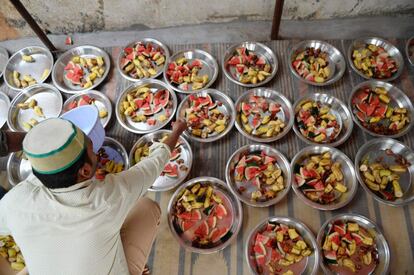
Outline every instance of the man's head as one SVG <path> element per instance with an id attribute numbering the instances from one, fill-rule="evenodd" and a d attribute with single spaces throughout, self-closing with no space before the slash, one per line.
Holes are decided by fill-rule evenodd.
<path id="1" fill-rule="evenodd" d="M 65 188 L 93 177 L 96 169 L 97 163 L 96 155 L 93 153 L 91 140 L 78 128 L 68 121 L 56 118 L 46 120 L 35 127 L 27 134 L 23 142 L 23 148 L 26 155 L 31 163 L 34 173 L 46 187 L 54 189 L 57 188 Z"/>

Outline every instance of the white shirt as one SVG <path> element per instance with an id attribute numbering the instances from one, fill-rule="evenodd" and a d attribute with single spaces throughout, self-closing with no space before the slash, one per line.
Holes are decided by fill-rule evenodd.
<path id="1" fill-rule="evenodd" d="M 120 236 L 120 229 L 129 211 L 138 199 L 154 182 L 169 161 L 170 153 L 168 146 L 160 143 L 155 143 L 151 148 L 150 156 L 128 170 L 114 175 L 107 175 L 104 181 L 90 180 L 63 189 L 48 189 L 33 175 L 13 188 L 0 201 L 0 235 L 12 235 L 23 254 L 30 275 L 100 275 L 111 274 L 118 275 L 129 274 Z"/>

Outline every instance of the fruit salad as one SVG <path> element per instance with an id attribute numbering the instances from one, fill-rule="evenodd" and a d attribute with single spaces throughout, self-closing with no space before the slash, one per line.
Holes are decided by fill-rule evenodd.
<path id="1" fill-rule="evenodd" d="M 202 61 L 198 59 L 190 60 L 184 57 L 180 57 L 174 61 L 169 63 L 168 66 L 167 72 L 166 72 L 168 80 L 173 84 L 178 86 L 178 88 L 184 91 L 191 91 L 200 90 L 208 84 L 209 80 L 209 74 L 202 74 L 203 67 L 206 66 Z"/>
<path id="2" fill-rule="evenodd" d="M 254 95 L 250 95 L 247 101 L 241 102 L 238 108 L 237 120 L 241 125 L 244 131 L 250 135 L 260 138 L 270 138 L 279 135 L 285 127 L 284 120 L 280 117 L 283 117 L 283 111 L 280 104 L 266 97 Z"/>
<path id="3" fill-rule="evenodd" d="M 408 173 L 408 168 L 411 164 L 405 158 L 398 154 L 395 153 L 390 149 L 380 151 L 379 156 L 375 159 L 371 160 L 367 157 L 364 158 L 361 163 L 359 168 L 361 176 L 364 182 L 373 192 L 384 200 L 393 201 L 403 196 L 403 192 L 400 185 L 401 178 Z"/>
<path id="4" fill-rule="evenodd" d="M 248 152 L 240 155 L 238 160 L 235 163 L 234 171 L 231 172 L 238 187 L 238 192 L 242 194 L 247 192 L 252 194 L 250 196 L 251 201 L 258 202 L 265 202 L 276 197 L 279 192 L 285 189 L 284 175 L 277 163 L 275 158 L 263 152 L 250 153 Z"/>
<path id="5" fill-rule="evenodd" d="M 330 153 L 326 151 L 326 153 L 308 156 L 301 164 L 296 164 L 294 167 L 294 174 L 295 182 L 304 195 L 310 200 L 324 205 L 333 203 L 339 199 L 348 189 L 344 182 L 344 176 L 341 167 L 341 163 L 333 160 Z"/>
<path id="6" fill-rule="evenodd" d="M 255 261 L 256 271 L 258 274 L 301 274 L 304 270 L 307 262 L 306 258 L 314 252 L 294 227 L 286 225 L 282 223 L 273 222 L 269 221 L 263 228 L 256 233 L 249 249 L 249 256 Z M 295 273 L 291 270 L 297 271 Z"/>
<path id="7" fill-rule="evenodd" d="M 30 118 L 29 121 L 23 122 L 23 127 L 28 131 L 40 122 L 37 120 L 40 118 L 44 119 L 45 117 L 42 107 L 39 106 L 37 101 L 34 99 L 29 100 L 31 101 L 27 101 L 23 103 L 19 103 L 17 104 L 17 108 L 21 110 L 25 110 L 32 109 L 34 114 L 36 115 L 36 118 Z"/>
<path id="8" fill-rule="evenodd" d="M 222 192 L 217 190 L 213 185 L 207 182 L 198 182 L 184 189 L 180 194 L 173 207 L 173 222 L 175 230 L 182 239 L 189 243 L 194 247 L 199 248 L 212 248 L 224 242 L 230 238 L 232 234 L 230 230 L 233 222 L 233 217 L 232 208 L 229 199 Z"/>
<path id="9" fill-rule="evenodd" d="M 319 83 L 323 83 L 327 81 L 331 77 L 332 73 L 329 66 L 329 54 L 326 52 L 319 49 L 315 49 L 314 47 L 308 47 L 304 50 L 299 52 L 292 63 L 292 65 L 296 72 L 303 78 L 309 81 Z"/>
<path id="10" fill-rule="evenodd" d="M 184 149 L 183 144 L 179 141 L 176 145 L 173 151 L 172 151 L 169 163 L 165 166 L 163 172 L 162 170 L 161 176 L 165 176 L 171 179 L 175 180 L 179 178 L 181 172 L 183 173 L 189 170 L 181 154 Z M 142 145 L 138 147 L 135 151 L 133 160 L 135 164 L 139 162 L 145 158 L 149 156 L 149 149 L 153 142 L 149 142 Z M 157 142 L 164 142 L 168 137 L 167 133 Z"/>
<path id="11" fill-rule="evenodd" d="M 295 122 L 302 135 L 307 139 L 313 142 L 318 143 L 329 143 L 335 141 L 341 130 L 341 128 L 337 117 L 332 111 L 330 106 L 319 101 L 310 100 L 306 100 L 299 105 L 296 109 L 296 113 Z"/>
<path id="12" fill-rule="evenodd" d="M 188 100 L 187 108 L 185 108 L 185 119 L 189 128 L 187 130 L 190 134 L 196 137 L 204 139 L 217 135 L 221 133 L 229 126 L 230 118 L 225 109 L 222 102 L 217 100 L 213 100 L 209 94 L 206 94 L 206 96 L 189 95 Z"/>
<path id="13" fill-rule="evenodd" d="M 107 174 L 112 174 L 122 172 L 125 168 L 123 161 L 119 161 L 119 162 L 114 159 L 114 157 L 111 157 L 108 151 L 111 151 L 111 155 L 119 155 L 119 153 L 115 150 L 107 146 L 104 146 L 98 150 L 97 157 L 97 161 L 98 165 L 95 174 L 95 178 L 99 180 L 103 180 Z"/>
<path id="14" fill-rule="evenodd" d="M 264 56 L 258 56 L 254 51 L 250 51 L 244 47 L 240 47 L 235 50 L 231 58 L 228 60 L 227 65 L 228 66 L 235 69 L 233 76 L 235 78 L 240 82 L 244 84 L 256 84 L 262 82 L 271 75 L 272 66 L 271 66 Z"/>
<path id="15" fill-rule="evenodd" d="M 128 118 L 135 122 L 145 123 L 151 126 L 163 123 L 173 114 L 173 101 L 169 91 L 166 89 L 156 89 L 150 88 L 147 84 L 136 88 L 129 92 L 127 94 L 125 98 L 121 103 L 120 108 L 120 112 Z"/>
<path id="16" fill-rule="evenodd" d="M 152 44 L 151 42 L 145 43 L 139 42 L 131 47 L 126 47 L 123 51 L 123 56 L 120 61 L 120 66 L 123 72 L 129 76 L 135 79 L 148 78 L 155 77 L 162 68 L 166 61 L 166 55 L 164 51 L 160 46 Z"/>
<path id="17" fill-rule="evenodd" d="M 360 89 L 356 92 L 352 99 L 353 113 L 360 122 L 363 127 L 374 133 L 381 135 L 393 135 L 397 134 L 405 128 L 410 122 L 408 111 L 406 108 L 402 108 L 392 102 L 392 100 L 385 89 L 381 87 L 376 87 L 374 88 L 368 87 Z"/>
<path id="18" fill-rule="evenodd" d="M 398 70 L 398 66 L 395 59 L 389 55 L 389 53 L 382 47 L 371 44 L 366 44 L 363 48 L 355 49 L 352 54 L 352 61 L 356 68 L 368 78 L 373 78 L 380 79 L 389 78 L 393 76 Z"/>
<path id="19" fill-rule="evenodd" d="M 25 261 L 21 252 L 19 248 L 15 242 L 12 236 L 8 235 L 4 235 L 6 236 L 0 236 L 0 256 L 4 258 L 11 264 L 11 268 L 16 271 L 19 271 L 25 268 Z"/>
<path id="20" fill-rule="evenodd" d="M 322 249 L 324 263 L 328 265 L 330 269 L 338 274 L 349 274 L 350 272 L 360 274 L 372 274 L 379 261 L 377 247 L 376 249 L 375 238 L 367 229 L 355 222 L 345 221 L 337 221 L 328 225 L 324 238 L 324 241 Z"/>
<path id="21" fill-rule="evenodd" d="M 88 105 L 93 105 L 97 107 L 95 103 L 96 99 L 88 95 L 83 95 L 78 99 L 76 99 L 69 103 L 68 110 L 71 110 L 81 106 Z M 106 108 L 102 107 L 104 108 L 98 108 L 99 113 L 99 117 L 102 119 L 108 116 L 108 112 Z"/>
<path id="22" fill-rule="evenodd" d="M 71 84 L 85 89 L 92 87 L 97 80 L 103 77 L 105 70 L 105 64 L 103 56 L 87 57 L 77 56 L 73 56 L 71 60 L 67 64 L 64 69 L 64 76 L 67 81 Z"/>

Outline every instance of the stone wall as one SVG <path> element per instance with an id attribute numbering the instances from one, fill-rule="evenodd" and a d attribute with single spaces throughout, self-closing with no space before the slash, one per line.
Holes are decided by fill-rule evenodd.
<path id="1" fill-rule="evenodd" d="M 70 0 L 21 0 L 40 25 L 48 32 L 55 33 L 91 32 L 91 31 L 137 29 L 157 28 L 205 23 L 226 22 L 238 20 L 271 20 L 274 6 L 274 0 Z M 414 0 L 286 0 L 282 19 L 306 20 L 338 18 L 377 15 L 414 15 Z M 33 36 L 32 31 L 10 3 L 9 0 L 0 0 L 0 41 L 25 36 Z"/>

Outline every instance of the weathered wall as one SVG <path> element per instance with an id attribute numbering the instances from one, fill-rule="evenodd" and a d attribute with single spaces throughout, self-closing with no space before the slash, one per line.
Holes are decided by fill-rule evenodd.
<path id="1" fill-rule="evenodd" d="M 65 33 L 138 28 L 155 28 L 211 22 L 226 22 L 236 20 L 271 20 L 275 0 L 124 0 L 21 0 L 43 28 L 52 33 Z M 393 14 L 397 15 L 404 14 L 414 15 L 414 0 L 286 0 L 283 15 L 283 19 L 323 19 L 372 15 Z M 8 0 L 0 0 L 0 40 L 10 39 L 33 34 L 25 22 L 15 10 Z"/>

